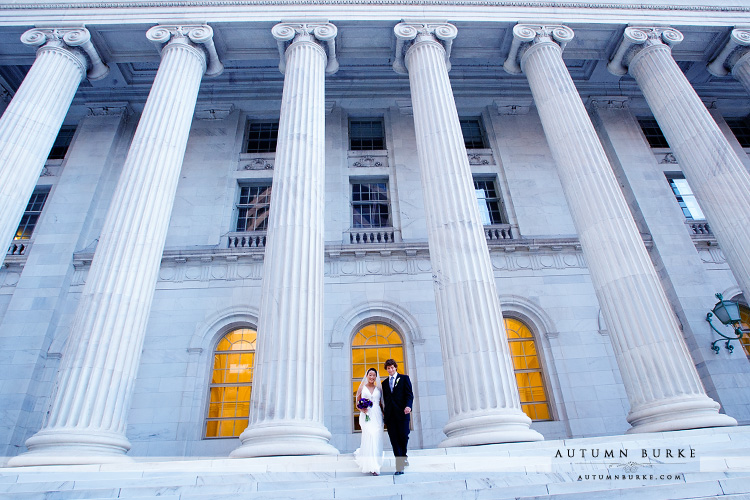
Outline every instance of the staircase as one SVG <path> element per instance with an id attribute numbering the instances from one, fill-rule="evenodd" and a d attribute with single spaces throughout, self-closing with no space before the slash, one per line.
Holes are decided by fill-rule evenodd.
<path id="1" fill-rule="evenodd" d="M 375 477 L 359 473 L 351 455 L 233 459 L 224 458 L 163 460 L 138 458 L 133 463 L 100 465 L 0 468 L 0 500 L 128 499 L 133 500 L 296 499 L 367 499 L 371 500 L 442 499 L 534 499 L 575 500 L 613 499 L 624 500 L 695 499 L 750 500 L 750 427 L 736 427 L 508 444 L 458 448 L 414 450 L 410 454 L 406 475 L 393 476 L 393 457 L 387 457 L 381 476 Z"/>

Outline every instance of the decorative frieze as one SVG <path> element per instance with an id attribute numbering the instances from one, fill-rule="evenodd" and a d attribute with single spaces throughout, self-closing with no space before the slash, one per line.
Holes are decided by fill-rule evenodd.
<path id="1" fill-rule="evenodd" d="M 250 154 L 241 154 L 237 169 L 239 171 L 271 170 L 274 168 L 275 158 L 275 153 L 254 153 Z"/>
<path id="2" fill-rule="evenodd" d="M 194 118 L 198 120 L 225 120 L 234 109 L 234 104 L 197 103 L 195 111 Z"/>
<path id="3" fill-rule="evenodd" d="M 348 164 L 349 168 L 388 167 L 389 164 L 388 159 L 388 154 L 387 150 L 375 150 L 373 151 L 348 151 L 347 158 L 348 156 Z"/>
<path id="4" fill-rule="evenodd" d="M 498 114 L 503 115 L 524 115 L 528 113 L 533 103 L 532 99 L 515 98 L 511 99 L 495 99 L 493 103 Z"/>

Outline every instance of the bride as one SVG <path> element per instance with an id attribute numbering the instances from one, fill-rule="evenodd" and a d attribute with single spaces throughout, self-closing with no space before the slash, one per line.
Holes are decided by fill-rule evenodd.
<path id="1" fill-rule="evenodd" d="M 383 415 L 381 407 L 382 387 L 376 368 L 369 368 L 357 391 L 356 398 L 357 403 L 362 398 L 369 399 L 372 403 L 372 407 L 360 410 L 359 423 L 362 431 L 360 447 L 354 453 L 355 460 L 362 472 L 378 475 L 383 463 Z"/>

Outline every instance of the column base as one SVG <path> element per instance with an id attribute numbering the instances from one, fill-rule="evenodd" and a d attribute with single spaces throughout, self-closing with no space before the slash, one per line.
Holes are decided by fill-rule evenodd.
<path id="1" fill-rule="evenodd" d="M 531 420 L 520 410 L 505 410 L 501 412 L 495 412 L 485 415 L 475 415 L 463 417 L 459 416 L 445 426 L 443 430 L 447 437 L 437 446 L 444 447 L 468 446 L 516 442 L 540 441 L 545 438 L 536 431 L 530 429 Z"/>
<path id="2" fill-rule="evenodd" d="M 684 396 L 654 402 L 640 406 L 630 412 L 627 418 L 632 427 L 626 433 L 639 433 L 673 431 L 699 428 L 736 426 L 737 422 L 733 417 L 719 413 L 720 405 L 707 396 Z"/>
<path id="3" fill-rule="evenodd" d="M 323 455 L 335 455 L 340 452 L 329 443 L 331 436 L 330 432 L 323 426 L 309 422 L 295 421 L 280 421 L 249 426 L 240 436 L 242 445 L 230 454 L 230 458 L 244 458 L 266 456 Z"/>
<path id="4" fill-rule="evenodd" d="M 122 434 L 110 432 L 65 428 L 61 429 L 43 429 L 26 441 L 26 445 L 29 451 L 10 459 L 7 466 L 12 467 L 54 465 L 75 465 L 134 462 L 126 454 L 130 447 L 130 443 Z"/>

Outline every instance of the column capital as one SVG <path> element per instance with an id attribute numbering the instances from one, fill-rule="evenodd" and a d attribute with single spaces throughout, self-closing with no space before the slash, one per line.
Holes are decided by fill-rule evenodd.
<path id="1" fill-rule="evenodd" d="M 729 38 L 715 59 L 708 64 L 707 68 L 710 73 L 715 76 L 724 76 L 728 75 L 738 61 L 746 54 L 750 52 L 750 26 L 737 27 L 731 31 Z"/>
<path id="2" fill-rule="evenodd" d="M 272 29 L 272 34 L 277 41 L 280 57 L 279 70 L 285 74 L 286 64 L 285 52 L 288 46 L 298 41 L 307 41 L 319 44 L 325 50 L 327 57 L 327 64 L 325 72 L 329 75 L 333 74 L 338 70 L 339 66 L 336 55 L 335 44 L 335 39 L 337 35 L 337 27 L 333 24 L 326 21 L 321 21 L 317 22 L 284 22 L 276 24 Z"/>
<path id="3" fill-rule="evenodd" d="M 90 32 L 84 26 L 79 27 L 51 27 L 33 28 L 22 34 L 21 40 L 24 44 L 37 47 L 55 47 L 64 48 L 76 52 L 80 49 L 87 59 L 87 71 L 86 75 L 89 80 L 98 80 L 104 78 L 109 72 L 109 68 L 101 59 L 91 40 Z"/>
<path id="4" fill-rule="evenodd" d="M 213 30 L 208 24 L 160 24 L 151 28 L 147 31 L 146 36 L 150 41 L 156 44 L 160 51 L 171 43 L 179 41 L 186 42 L 197 48 L 201 47 L 205 52 L 207 63 L 207 68 L 205 71 L 205 76 L 212 77 L 220 75 L 223 71 L 224 67 L 220 60 L 213 41 Z"/>
<path id="5" fill-rule="evenodd" d="M 538 43 L 554 43 L 560 46 L 563 51 L 567 43 L 573 39 L 574 33 L 572 29 L 563 25 L 518 24 L 513 27 L 513 41 L 507 58 L 503 66 L 508 73 L 515 74 L 522 74 L 521 60 L 528 49 L 532 46 Z"/>
<path id="6" fill-rule="evenodd" d="M 397 40 L 395 58 L 393 64 L 394 71 L 400 74 L 407 74 L 408 70 L 405 64 L 405 55 L 409 48 L 415 43 L 421 41 L 434 41 L 442 44 L 445 50 L 445 61 L 448 71 L 450 71 L 450 57 L 453 39 L 457 36 L 458 32 L 457 28 L 452 24 L 442 21 L 415 21 L 405 20 L 394 27 L 394 32 Z"/>
<path id="7" fill-rule="evenodd" d="M 616 75 L 623 75 L 627 74 L 629 66 L 634 57 L 644 49 L 651 46 L 660 45 L 664 45 L 670 47 L 678 44 L 683 41 L 684 37 L 681 32 L 673 28 L 666 26 L 648 26 L 644 27 L 634 26 L 625 28 L 623 37 L 613 57 L 607 67 L 610 72 Z"/>

